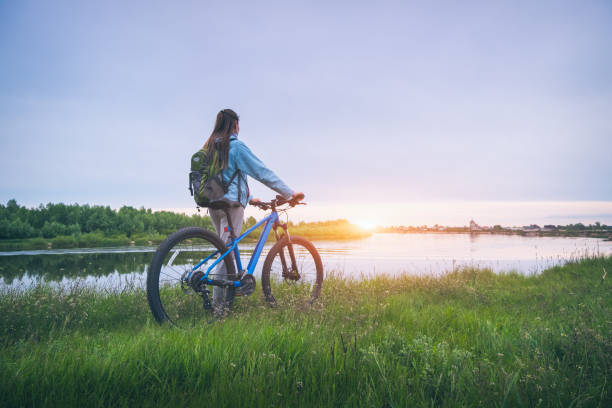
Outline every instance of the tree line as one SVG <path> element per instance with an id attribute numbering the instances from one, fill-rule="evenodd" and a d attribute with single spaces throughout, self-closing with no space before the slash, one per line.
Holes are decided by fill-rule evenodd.
<path id="1" fill-rule="evenodd" d="M 124 206 L 117 210 L 112 209 L 108 206 L 50 203 L 33 208 L 27 208 L 18 204 L 15 199 L 8 201 L 6 205 L 0 204 L 0 239 L 47 238 L 52 238 L 60 236 L 76 236 L 83 234 L 99 232 L 108 235 L 115 235 L 119 234 L 130 237 L 136 234 L 167 234 L 180 228 L 188 226 L 199 226 L 211 229 L 212 225 L 209 217 L 196 214 L 191 216 L 165 211 L 154 212 L 150 209 L 142 208 L 138 209 L 128 206 Z"/>

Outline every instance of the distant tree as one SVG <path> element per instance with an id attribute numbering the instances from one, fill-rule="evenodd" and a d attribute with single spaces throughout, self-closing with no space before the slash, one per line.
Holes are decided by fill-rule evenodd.
<path id="1" fill-rule="evenodd" d="M 11 199 L 7 202 L 6 209 L 7 209 L 9 213 L 14 213 L 18 211 L 19 207 L 15 199 Z"/>
<path id="2" fill-rule="evenodd" d="M 142 207 L 138 210 L 132 207 L 124 206 L 117 211 L 113 210 L 108 206 L 96 206 L 72 204 L 68 205 L 62 203 L 56 204 L 50 203 L 29 209 L 18 204 L 16 200 L 12 199 L 5 205 L 0 204 L 0 239 L 29 238 L 39 236 L 50 238 L 66 235 L 78 236 L 83 233 L 101 232 L 108 235 L 117 234 L 122 234 L 128 237 L 142 233 L 155 233 L 166 234 L 187 226 L 197 226 L 212 229 L 212 224 L 209 217 L 196 214 L 191 216 L 165 211 L 156 212 Z"/>
<path id="3" fill-rule="evenodd" d="M 68 235 L 68 228 L 64 225 L 56 221 L 46 221 L 41 231 L 44 238 L 53 238 L 62 235 Z"/>
<path id="4" fill-rule="evenodd" d="M 13 219 L 8 225 L 8 232 L 9 238 L 27 238 L 34 237 L 37 235 L 36 231 L 27 221 L 23 221 L 19 219 Z"/>
<path id="5" fill-rule="evenodd" d="M 9 229 L 9 225 L 10 223 L 8 219 L 3 217 L 0 217 L 0 239 L 5 239 L 10 238 Z"/>
<path id="6" fill-rule="evenodd" d="M 79 224 L 77 223 L 73 224 L 71 224 L 71 225 L 67 227 L 66 232 L 67 235 L 71 235 L 77 237 L 81 234 L 81 228 Z"/>
<path id="7" fill-rule="evenodd" d="M 249 216 L 251 217 L 248 217 L 244 224 L 245 225 L 247 229 L 253 226 L 257 223 L 257 221 L 254 216 Z"/>

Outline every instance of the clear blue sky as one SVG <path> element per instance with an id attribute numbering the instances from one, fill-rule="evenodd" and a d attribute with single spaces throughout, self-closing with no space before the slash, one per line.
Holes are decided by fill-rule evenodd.
<path id="1" fill-rule="evenodd" d="M 306 192 L 313 204 L 337 205 L 366 201 L 402 203 L 436 201 L 612 201 L 612 1 L 559 1 L 305 2 L 0 1 L 0 203 L 12 198 L 28 205 L 55 201 L 184 209 L 193 205 L 186 188 L 189 157 L 210 133 L 217 110 L 230 106 L 241 115 L 241 139 L 293 188 Z M 256 193 L 264 198 L 272 195 L 252 182 Z"/>

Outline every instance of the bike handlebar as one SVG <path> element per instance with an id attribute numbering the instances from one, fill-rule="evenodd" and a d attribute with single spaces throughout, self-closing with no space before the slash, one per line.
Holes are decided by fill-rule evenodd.
<path id="1" fill-rule="evenodd" d="M 289 204 L 290 207 L 293 207 L 297 205 L 305 205 L 306 203 L 299 202 L 305 198 L 304 194 L 300 194 L 296 196 L 289 199 L 285 199 L 285 198 L 277 194 L 276 198 L 268 202 L 258 201 L 250 201 L 249 204 L 260 208 L 264 210 L 267 210 L 271 208 L 274 209 L 278 206 L 286 204 Z"/>

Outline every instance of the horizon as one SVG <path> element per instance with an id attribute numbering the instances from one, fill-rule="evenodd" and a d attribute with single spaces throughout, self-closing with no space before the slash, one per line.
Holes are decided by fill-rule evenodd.
<path id="1" fill-rule="evenodd" d="M 0 203 L 13 199 L 26 206 L 57 202 L 196 211 L 187 189 L 188 160 L 208 136 L 219 108 L 232 107 L 241 117 L 239 138 L 295 191 L 303 191 L 311 205 L 291 211 L 292 219 L 309 221 L 344 218 L 361 225 L 459 225 L 472 219 L 486 225 L 554 224 L 612 222 L 612 167 L 609 163 L 612 135 L 609 117 L 612 104 L 612 53 L 607 40 L 612 37 L 612 5 L 604 0 L 580 4 L 570 1 L 471 3 L 408 4 L 389 2 L 379 6 L 351 2 L 254 5 L 248 2 L 163 4 L 109 2 L 96 6 L 59 1 L 49 7 L 26 1 L 0 4 L 0 51 L 5 57 L 0 74 Z M 254 195 L 265 201 L 276 194 L 252 179 L 248 182 Z M 230 27 L 221 16 L 232 16 Z"/>
<path id="2" fill-rule="evenodd" d="M 320 222 L 344 219 L 365 229 L 380 227 L 436 225 L 454 227 L 465 227 L 473 220 L 483 226 L 500 225 L 504 227 L 521 227 L 533 224 L 542 225 L 565 225 L 581 223 L 585 225 L 594 225 L 597 221 L 604 225 L 612 225 L 612 202 L 586 202 L 440 202 L 418 203 L 382 203 L 367 205 L 355 205 L 351 206 L 328 204 L 298 206 L 290 210 L 290 222 Z M 61 202 L 67 205 L 109 206 L 112 210 L 117 210 L 124 206 L 149 209 L 153 211 L 168 211 L 188 215 L 198 214 L 207 217 L 207 208 L 202 208 L 198 211 L 197 207 L 179 208 L 160 208 L 128 204 L 114 205 L 99 203 L 91 203 Z M 245 211 L 245 219 L 252 216 L 259 220 L 267 213 L 248 205 Z M 368 207 L 381 208 L 386 215 L 377 217 L 363 215 Z M 16 200 L 17 204 L 31 209 L 55 203 L 23 203 Z M 513 213 L 511 217 L 498 215 L 500 212 Z M 409 215 L 397 217 L 397 213 L 404 214 L 407 210 Z"/>

